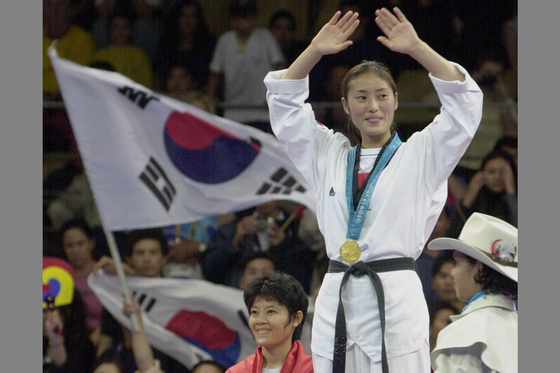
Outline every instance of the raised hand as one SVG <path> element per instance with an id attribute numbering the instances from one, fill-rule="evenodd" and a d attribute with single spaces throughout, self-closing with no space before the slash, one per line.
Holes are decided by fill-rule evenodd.
<path id="1" fill-rule="evenodd" d="M 282 79 L 301 79 L 305 78 L 324 55 L 333 54 L 337 53 L 349 47 L 354 42 L 347 40 L 359 25 L 358 14 L 349 10 L 341 19 L 341 12 L 337 11 L 333 16 L 329 22 L 325 24 L 313 39 L 309 45 L 288 68 L 282 76 Z"/>
<path id="2" fill-rule="evenodd" d="M 359 25 L 358 13 L 349 11 L 340 19 L 341 12 L 337 11 L 333 16 L 329 22 L 325 24 L 313 39 L 311 45 L 322 55 L 335 54 L 349 47 L 353 42 L 348 39 Z"/>
<path id="3" fill-rule="evenodd" d="M 402 53 L 409 54 L 415 47 L 421 43 L 421 40 L 418 36 L 413 26 L 398 7 L 394 7 L 394 14 L 385 8 L 376 10 L 375 15 L 376 15 L 375 22 L 386 36 L 380 36 L 376 39 L 392 51 Z"/>

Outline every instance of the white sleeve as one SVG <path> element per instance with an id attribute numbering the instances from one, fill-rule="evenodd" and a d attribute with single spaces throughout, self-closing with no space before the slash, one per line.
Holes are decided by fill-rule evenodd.
<path id="1" fill-rule="evenodd" d="M 286 70 L 268 72 L 264 80 L 267 90 L 267 101 L 269 108 L 271 126 L 274 133 L 292 161 L 305 178 L 313 192 L 317 196 L 318 188 L 322 187 L 322 179 L 326 166 L 326 158 L 319 154 L 328 154 L 328 147 L 335 141 L 349 141 L 343 136 L 335 133 L 330 129 L 317 122 L 311 105 L 305 102 L 309 94 L 309 77 L 294 80 L 280 79 Z"/>
<path id="2" fill-rule="evenodd" d="M 209 67 L 210 71 L 216 73 L 222 73 L 224 70 L 225 59 L 226 41 L 226 34 L 222 34 L 224 35 L 220 36 L 216 44 L 212 57 Z"/>
<path id="3" fill-rule="evenodd" d="M 412 151 L 419 157 L 424 157 L 423 161 L 425 177 L 429 189 L 433 193 L 443 185 L 459 161 L 474 137 L 480 123 L 482 115 L 482 105 L 483 95 L 480 88 L 465 69 L 461 65 L 453 63 L 465 76 L 465 81 L 444 81 L 429 74 L 430 78 L 437 92 L 441 105 L 440 112 L 428 126 L 418 133 L 413 134 L 407 141 Z"/>
<path id="4" fill-rule="evenodd" d="M 478 356 L 473 355 L 469 353 L 469 349 L 465 348 L 454 348 L 440 351 L 436 358 L 432 363 L 432 368 L 435 373 L 473 373 L 471 372 L 486 373 L 495 372 L 487 367 Z"/>

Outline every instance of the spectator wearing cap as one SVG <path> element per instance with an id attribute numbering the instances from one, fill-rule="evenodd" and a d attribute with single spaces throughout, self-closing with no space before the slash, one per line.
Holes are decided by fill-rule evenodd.
<path id="1" fill-rule="evenodd" d="M 451 274 L 454 279 L 458 298 L 467 303 L 460 314 L 450 317 L 452 322 L 439 333 L 436 346 L 431 355 L 432 367 L 435 373 L 456 372 L 503 372 L 514 373 L 518 371 L 518 314 L 516 305 L 518 281 L 518 233 L 517 228 L 495 217 L 479 213 L 473 213 L 464 226 L 458 239 L 450 238 L 437 238 L 428 245 L 431 250 L 454 250 L 454 258 L 456 262 Z"/>

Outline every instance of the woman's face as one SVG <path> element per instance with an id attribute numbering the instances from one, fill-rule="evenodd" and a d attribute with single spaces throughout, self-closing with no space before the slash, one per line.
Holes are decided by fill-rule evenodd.
<path id="1" fill-rule="evenodd" d="M 398 105 L 397 97 L 391 88 L 388 82 L 384 80 L 374 73 L 364 73 L 349 82 L 347 98 L 342 98 L 342 102 L 346 113 L 350 115 L 352 123 L 360 131 L 362 138 L 362 148 L 375 148 L 382 147 L 391 136 L 390 129 L 394 119 L 394 113 Z"/>
<path id="2" fill-rule="evenodd" d="M 93 254 L 92 254 L 95 244 L 94 239 L 88 237 L 80 228 L 75 227 L 64 232 L 62 239 L 63 250 L 70 264 L 73 268 L 79 268 L 93 260 Z"/>
<path id="3" fill-rule="evenodd" d="M 275 301 L 270 301 L 257 296 L 250 310 L 249 326 L 258 345 L 262 346 L 269 349 L 285 345 L 291 345 L 292 336 L 293 332 L 301 321 L 301 310 L 290 319 L 288 308 Z"/>
<path id="4" fill-rule="evenodd" d="M 485 180 L 486 185 L 492 192 L 497 193 L 502 193 L 505 189 L 504 179 L 504 175 L 503 167 L 510 167 L 508 162 L 502 158 L 495 158 L 488 161 L 483 169 Z"/>
<path id="5" fill-rule="evenodd" d="M 461 253 L 462 252 L 454 251 L 453 257 L 456 263 L 454 267 L 451 271 L 451 276 L 453 277 L 455 284 L 455 289 L 457 294 L 457 298 L 467 303 L 472 297 L 482 289 L 481 285 L 475 282 L 475 277 L 479 269 L 476 264 L 474 265 L 467 259 L 466 255 Z"/>
<path id="6" fill-rule="evenodd" d="M 457 299 L 456 291 L 454 285 L 455 285 L 451 273 L 455 264 L 453 261 L 447 261 L 442 265 L 437 273 L 433 276 L 431 284 L 437 295 L 440 300 L 451 302 Z"/>

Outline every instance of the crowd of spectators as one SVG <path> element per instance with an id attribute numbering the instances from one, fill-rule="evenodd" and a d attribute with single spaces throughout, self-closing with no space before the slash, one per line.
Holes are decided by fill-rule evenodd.
<path id="1" fill-rule="evenodd" d="M 56 38 L 59 56 L 85 65 L 102 63 L 155 91 L 177 96 L 177 89 L 201 91 L 210 95 L 219 115 L 269 131 L 268 114 L 264 97 L 263 76 L 270 70 L 288 66 L 310 41 L 304 35 L 310 34 L 313 24 L 296 24 L 298 6 L 291 4 L 274 10 L 265 22 L 258 23 L 262 5 L 252 0 L 231 1 L 222 23 L 229 26 L 226 31 L 208 23 L 208 3 L 202 0 L 43 0 L 43 94 L 45 102 L 61 101 L 59 88 L 46 50 Z M 517 99 L 517 2 L 512 0 L 488 0 L 473 2 L 462 0 L 379 0 L 370 2 L 361 0 L 340 0 L 338 6 L 342 11 L 352 10 L 360 12 L 361 23 L 355 33 L 352 47 L 335 56 L 328 56 L 320 62 L 310 78 L 311 92 L 318 92 L 310 100 L 334 102 L 328 109 L 336 110 L 340 103 L 339 94 L 330 90 L 337 87 L 337 66 L 352 66 L 364 59 L 375 59 L 389 64 L 397 81 L 401 74 L 423 69 L 409 60 L 391 55 L 375 40 L 380 31 L 372 20 L 374 10 L 382 6 L 398 6 L 411 16 L 420 36 L 447 58 L 464 66 L 485 85 L 485 95 L 489 102 L 508 105 L 486 105 L 498 110 L 498 114 L 486 113 L 481 130 L 490 133 L 477 155 L 479 161 L 487 151 L 491 140 L 496 140 L 502 132 L 506 135 L 516 135 L 516 112 L 512 111 Z M 71 128 L 63 109 L 55 105 L 44 110 L 44 149 L 56 151 L 77 151 Z M 425 125 L 421 116 L 415 121 L 416 111 L 404 108 L 401 123 L 404 137 L 419 126 Z M 339 118 L 330 111 L 321 118 L 334 120 L 323 124 L 340 129 Z M 409 100 L 428 104 L 435 102 L 427 91 L 425 97 L 414 97 Z M 183 86 L 169 85 L 170 80 L 184 79 Z M 499 121 L 504 128 L 498 128 L 492 121 Z M 489 76 L 495 84 L 488 85 Z M 471 163 L 465 167 L 476 169 Z"/>
<path id="2" fill-rule="evenodd" d="M 101 315 L 102 307 L 89 290 L 85 280 L 94 267 L 104 264 L 110 254 L 64 107 L 55 75 L 46 50 L 55 39 L 58 55 L 83 65 L 116 71 L 157 92 L 198 106 L 209 112 L 270 132 L 263 79 L 268 71 L 289 66 L 310 41 L 296 36 L 297 29 L 312 29 L 313 25 L 297 24 L 294 11 L 282 8 L 272 12 L 266 24 L 258 25 L 259 1 L 233 0 L 228 8 L 230 29 L 217 36 L 207 22 L 204 0 L 43 0 L 43 126 L 45 154 L 71 154 L 44 175 L 44 255 L 65 258 L 74 269 L 78 307 L 87 331 L 99 357 L 105 349 L 115 355 L 121 328 L 113 319 L 111 340 L 103 347 L 111 315 Z M 364 59 L 376 59 L 391 65 L 399 87 L 410 85 L 410 79 L 428 79 L 427 74 L 409 60 L 391 60 L 376 40 L 377 33 L 372 11 L 382 6 L 398 6 L 413 17 L 419 36 L 448 58 L 466 67 L 484 91 L 485 105 L 480 130 L 449 180 L 449 194 L 446 206 L 417 264 L 427 301 L 431 306 L 431 327 L 438 331 L 448 323 L 448 314 L 456 314 L 463 306 L 456 296 L 449 274 L 454 258 L 446 252 L 432 252 L 426 248 L 429 241 L 439 237 L 457 237 L 466 220 L 475 212 L 490 214 L 517 226 L 517 2 L 510 0 L 380 0 L 374 1 L 340 0 L 339 9 L 359 11 L 363 22 L 356 34 L 353 47 L 335 57 L 323 59 L 309 78 L 316 94 L 311 100 L 330 103 L 318 107 L 316 114 L 320 122 L 336 131 L 344 131 L 345 115 L 340 106 L 340 81 L 350 67 Z M 180 226 L 162 227 L 161 256 L 156 276 L 196 278 L 242 289 L 256 275 L 276 270 L 288 273 L 297 279 L 312 300 L 326 271 L 324 244 L 313 216 L 302 206 L 272 202 L 251 209 Z M 438 102 L 430 85 L 412 94 L 402 91 L 396 119 L 403 140 L 426 124 L 423 113 Z M 134 253 L 126 250 L 130 232 L 116 232 L 117 244 L 125 257 Z M 169 362 L 155 349 L 155 357 L 171 372 L 174 361 Z M 406 107 L 407 98 L 423 108 Z M 134 358 L 130 354 L 119 363 L 131 363 Z M 437 319 L 442 309 L 447 310 L 441 320 Z M 414 87 L 423 87 L 419 80 Z"/>

